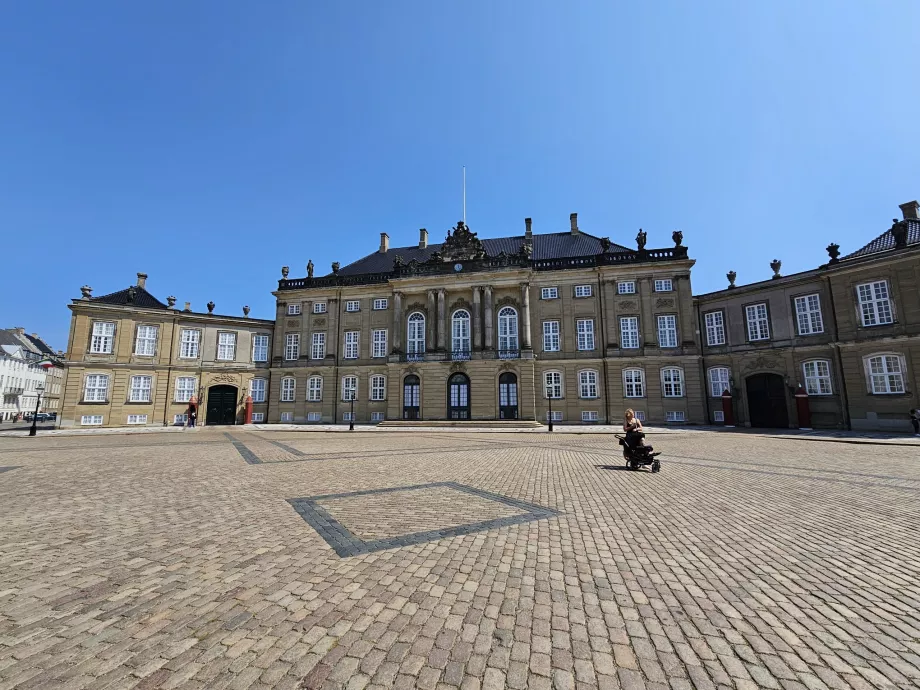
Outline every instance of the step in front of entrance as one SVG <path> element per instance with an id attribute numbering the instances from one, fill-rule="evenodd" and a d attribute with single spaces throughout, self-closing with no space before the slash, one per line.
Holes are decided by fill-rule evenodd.
<path id="1" fill-rule="evenodd" d="M 383 427 L 448 427 L 461 428 L 465 427 L 488 428 L 539 428 L 545 425 L 535 421 L 519 420 L 386 420 L 377 425 Z"/>

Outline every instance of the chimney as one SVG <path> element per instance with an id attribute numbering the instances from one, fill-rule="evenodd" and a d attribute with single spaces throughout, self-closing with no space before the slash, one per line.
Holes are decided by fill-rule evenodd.
<path id="1" fill-rule="evenodd" d="M 577 213 L 570 214 L 570 218 L 571 234 L 574 235 L 579 235 L 579 230 L 577 224 Z"/>
<path id="2" fill-rule="evenodd" d="M 137 274 L 137 287 L 145 289 L 146 281 L 148 274 L 139 272 Z"/>
<path id="3" fill-rule="evenodd" d="M 380 238 L 380 244 L 379 253 L 384 254 L 388 252 L 389 246 L 389 237 L 387 233 L 381 231 Z"/>
<path id="4" fill-rule="evenodd" d="M 185 302 L 185 306 L 184 311 L 187 312 L 191 312 L 191 303 L 189 302 Z"/>
<path id="5" fill-rule="evenodd" d="M 423 249 L 427 248 L 428 242 L 428 233 L 425 228 L 421 228 L 420 231 L 419 248 Z"/>
<path id="6" fill-rule="evenodd" d="M 532 239 L 532 218 L 525 218 L 525 239 L 528 240 Z"/>
<path id="7" fill-rule="evenodd" d="M 920 203 L 915 200 L 900 205 L 899 207 L 902 212 L 904 220 L 911 219 L 915 220 L 920 219 Z"/>
<path id="8" fill-rule="evenodd" d="M 37 333 L 32 333 L 31 336 L 32 338 L 39 339 L 39 337 Z"/>

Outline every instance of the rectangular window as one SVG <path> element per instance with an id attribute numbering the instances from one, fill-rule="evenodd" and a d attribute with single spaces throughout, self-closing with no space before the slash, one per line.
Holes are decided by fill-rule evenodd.
<path id="1" fill-rule="evenodd" d="M 560 347 L 559 321 L 543 321 L 543 349 L 548 352 L 559 351 Z"/>
<path id="2" fill-rule="evenodd" d="M 268 356 L 269 336 L 267 335 L 261 334 L 253 336 L 253 353 L 252 357 L 254 362 L 264 362 L 268 361 Z"/>
<path id="3" fill-rule="evenodd" d="M 289 304 L 288 307 L 288 312 L 287 310 L 288 315 L 297 315 L 301 314 L 301 304 Z"/>
<path id="4" fill-rule="evenodd" d="M 316 360 L 321 360 L 325 358 L 325 333 L 313 333 L 312 336 L 311 355 L 311 359 Z"/>
<path id="5" fill-rule="evenodd" d="M 664 397 L 683 397 L 683 385 L 682 370 L 675 368 L 666 368 L 661 371 L 663 392 Z"/>
<path id="6" fill-rule="evenodd" d="M 359 331 L 345 331 L 344 359 L 357 359 L 359 355 Z"/>
<path id="7" fill-rule="evenodd" d="M 200 331 L 195 329 L 182 329 L 180 332 L 180 351 L 179 358 L 192 359 L 197 358 L 199 353 Z"/>
<path id="8" fill-rule="evenodd" d="M 327 302 L 315 302 L 313 305 L 313 314 L 319 314 L 326 313 L 327 309 Z"/>
<path id="9" fill-rule="evenodd" d="M 174 414 L 174 420 L 173 425 L 186 425 L 188 421 L 188 416 L 186 412 L 182 414 Z"/>
<path id="10" fill-rule="evenodd" d="M 823 321 L 820 304 L 820 299 L 818 294 L 813 294 L 794 298 L 795 308 L 799 335 L 804 335 L 819 334 L 824 332 L 823 325 Z"/>
<path id="11" fill-rule="evenodd" d="M 260 412 L 259 413 L 253 412 L 252 415 L 252 423 L 260 423 L 264 422 L 265 414 Z"/>
<path id="12" fill-rule="evenodd" d="M 344 376 L 342 379 L 342 399 L 345 401 L 350 401 L 353 399 L 357 399 L 357 376 Z"/>
<path id="13" fill-rule="evenodd" d="M 94 354 L 108 354 L 113 352 L 115 326 L 115 322 L 94 322 L 93 325 L 90 352 Z"/>
<path id="14" fill-rule="evenodd" d="M 596 398 L 598 394 L 597 378 L 598 380 L 597 372 L 593 371 L 581 371 L 579 374 L 579 378 L 580 398 Z"/>
<path id="15" fill-rule="evenodd" d="M 831 395 L 832 393 L 830 370 L 829 362 L 825 360 L 817 360 L 813 361 L 808 361 L 803 363 L 803 369 L 806 391 L 809 396 L 816 395 Z"/>
<path id="16" fill-rule="evenodd" d="M 149 402 L 151 395 L 152 376 L 132 376 L 130 380 L 129 397 L 129 402 Z"/>
<path id="17" fill-rule="evenodd" d="M 558 287 L 545 287 L 541 289 L 541 299 L 547 300 L 552 299 L 558 299 Z"/>
<path id="18" fill-rule="evenodd" d="M 668 292 L 673 290 L 673 285 L 671 279 L 656 279 L 654 282 L 654 292 Z"/>
<path id="19" fill-rule="evenodd" d="M 873 326 L 893 323 L 893 316 L 887 280 L 857 285 L 857 292 L 863 326 Z"/>
<path id="20" fill-rule="evenodd" d="M 108 379 L 108 375 L 94 374 L 86 375 L 84 393 L 84 401 L 91 402 L 107 402 Z"/>
<path id="21" fill-rule="evenodd" d="M 745 306 L 747 323 L 748 337 L 750 341 L 761 341 L 770 339 L 770 335 L 767 306 L 765 302 L 753 305 Z"/>
<path id="22" fill-rule="evenodd" d="M 581 411 L 581 420 L 584 422 L 594 422 L 598 421 L 598 411 Z"/>
<path id="23" fill-rule="evenodd" d="M 592 296 L 592 285 L 576 285 L 575 288 L 575 297 L 581 298 L 590 297 Z"/>
<path id="24" fill-rule="evenodd" d="M 552 413 L 547 412 L 547 421 L 552 421 L 556 422 L 563 421 L 563 414 L 561 411 L 553 410 Z"/>
<path id="25" fill-rule="evenodd" d="M 81 425 L 87 426 L 90 425 L 102 425 L 103 421 L 103 415 L 83 415 L 81 418 Z"/>
<path id="26" fill-rule="evenodd" d="M 645 416 L 644 411 L 638 410 L 634 410 L 635 417 L 638 421 L 643 422 L 645 421 Z"/>
<path id="27" fill-rule="evenodd" d="M 354 421 L 355 416 L 354 413 L 350 412 L 343 412 L 342 419 L 343 417 L 343 421 Z"/>
<path id="28" fill-rule="evenodd" d="M 710 396 L 714 398 L 720 398 L 725 391 L 730 389 L 730 372 L 728 368 L 724 367 L 714 367 L 709 369 L 708 374 L 710 389 Z"/>
<path id="29" fill-rule="evenodd" d="M 624 395 L 628 398 L 640 398 L 644 397 L 644 380 L 643 371 L 639 369 L 628 369 L 623 371 L 624 383 Z"/>
<path id="30" fill-rule="evenodd" d="M 371 421 L 377 422 L 384 421 L 385 417 L 385 413 L 380 411 L 376 412 L 371 412 Z"/>
<path id="31" fill-rule="evenodd" d="M 195 395 L 196 383 L 196 377 L 178 377 L 176 380 L 176 389 L 175 402 L 189 402 L 192 396 Z"/>
<path id="32" fill-rule="evenodd" d="M 621 348 L 630 349 L 634 349 L 639 348 L 639 338 L 638 317 L 620 317 L 621 343 Z"/>
<path id="33" fill-rule="evenodd" d="M 299 359 L 299 334 L 294 333 L 290 333 L 285 335 L 285 360 L 291 361 Z"/>
<path id="34" fill-rule="evenodd" d="M 135 354 L 143 356 L 152 356 L 156 354 L 156 346 L 157 340 L 158 326 L 138 326 L 135 347 Z"/>
<path id="35" fill-rule="evenodd" d="M 577 346 L 579 350 L 586 351 L 595 350 L 594 323 L 593 319 L 576 320 L 577 338 Z"/>
<path id="36" fill-rule="evenodd" d="M 282 412 L 280 417 L 282 422 L 293 422 L 294 418 L 293 412 Z"/>
<path id="37" fill-rule="evenodd" d="M 345 306 L 345 312 L 358 312 L 360 309 L 360 300 L 347 300 Z"/>
<path id="38" fill-rule="evenodd" d="M 685 413 L 682 411 L 666 411 L 666 422 L 685 422 Z"/>
<path id="39" fill-rule="evenodd" d="M 725 345 L 725 339 L 724 316 L 722 311 L 707 312 L 704 317 L 706 331 L 707 345 L 712 346 Z"/>
<path id="40" fill-rule="evenodd" d="M 544 395 L 549 398 L 557 399 L 562 397 L 562 380 L 560 372 L 552 371 L 544 373 Z"/>
<path id="41" fill-rule="evenodd" d="M 218 335 L 218 342 L 217 359 L 223 361 L 231 361 L 235 359 L 236 333 L 232 332 L 220 332 Z"/>
<path id="42" fill-rule="evenodd" d="M 131 414 L 127 416 L 127 424 L 132 425 L 142 425 L 147 423 L 148 415 L 144 414 Z"/>
<path id="43" fill-rule="evenodd" d="M 371 401 L 383 401 L 386 397 L 386 380 L 384 376 L 380 375 L 375 375 L 371 377 Z"/>
<path id="44" fill-rule="evenodd" d="M 713 410 L 713 422 L 724 422 L 724 411 L 720 410 Z"/>
<path id="45" fill-rule="evenodd" d="M 373 357 L 378 358 L 387 357 L 387 329 L 378 329 L 372 331 L 373 345 Z"/>
<path id="46" fill-rule="evenodd" d="M 900 358 L 895 355 L 883 355 L 869 358 L 866 363 L 869 370 L 871 388 L 872 394 L 899 394 L 905 392 L 904 381 L 904 371 Z"/>
<path id="47" fill-rule="evenodd" d="M 266 400 L 266 379 L 255 378 L 250 381 L 250 393 L 253 403 L 264 403 Z"/>
<path id="48" fill-rule="evenodd" d="M 323 381 L 322 377 L 314 376 L 309 378 L 308 383 L 308 396 L 307 398 L 309 402 L 318 402 L 322 400 L 322 393 Z"/>
<path id="49" fill-rule="evenodd" d="M 676 316 L 672 315 L 657 316 L 658 334 L 658 343 L 660 348 L 670 348 L 677 347 L 677 337 Z"/>
<path id="50" fill-rule="evenodd" d="M 617 283 L 617 290 L 618 294 L 636 294 L 636 285 L 635 281 L 623 281 Z"/>
<path id="51" fill-rule="evenodd" d="M 384 310 L 388 308 L 388 298 L 376 298 L 373 302 L 373 310 Z"/>
<path id="52" fill-rule="evenodd" d="M 313 422 L 322 422 L 322 414 L 318 412 L 309 412 L 307 418 L 308 421 Z"/>
<path id="53" fill-rule="evenodd" d="M 280 402 L 294 402 L 295 398 L 296 382 L 294 378 L 290 377 L 286 377 L 281 380 L 281 391 Z"/>

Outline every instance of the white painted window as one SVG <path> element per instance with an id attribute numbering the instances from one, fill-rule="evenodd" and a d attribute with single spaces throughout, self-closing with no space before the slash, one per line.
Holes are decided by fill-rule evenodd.
<path id="1" fill-rule="evenodd" d="M 683 397 L 683 371 L 675 367 L 661 369 L 661 374 L 663 393 L 664 397 Z"/>
<path id="2" fill-rule="evenodd" d="M 306 419 L 310 422 L 322 422 L 322 414 L 318 412 L 309 412 Z"/>
<path id="3" fill-rule="evenodd" d="M 301 304 L 289 304 L 287 311 L 288 315 L 297 315 L 301 314 Z"/>
<path id="4" fill-rule="evenodd" d="M 795 308 L 799 335 L 804 335 L 819 334 L 824 332 L 822 315 L 820 303 L 820 298 L 818 294 L 812 294 L 794 298 Z"/>
<path id="5" fill-rule="evenodd" d="M 705 327 L 706 331 L 707 345 L 712 346 L 725 345 L 725 339 L 724 316 L 722 311 L 709 312 L 704 315 Z"/>
<path id="6" fill-rule="evenodd" d="M 724 422 L 724 411 L 720 410 L 713 410 L 713 422 Z"/>
<path id="7" fill-rule="evenodd" d="M 904 378 L 905 368 L 899 356 L 895 355 L 879 355 L 866 358 L 866 363 L 872 394 L 899 394 L 905 392 Z"/>
<path id="8" fill-rule="evenodd" d="M 373 349 L 373 357 L 377 358 L 387 357 L 387 329 L 377 329 L 372 331 Z"/>
<path id="9" fill-rule="evenodd" d="M 342 399 L 345 401 L 350 401 L 353 399 L 357 399 L 357 377 L 352 375 L 342 377 Z"/>
<path id="10" fill-rule="evenodd" d="M 385 413 L 380 411 L 376 412 L 371 412 L 371 421 L 379 422 L 384 421 L 385 417 Z"/>
<path id="11" fill-rule="evenodd" d="M 636 419 L 641 422 L 645 422 L 645 415 L 644 411 L 640 410 L 634 410 L 634 414 Z"/>
<path id="12" fill-rule="evenodd" d="M 359 355 L 359 331 L 345 331 L 344 356 L 345 359 L 357 359 Z"/>
<path id="13" fill-rule="evenodd" d="M 188 415 L 189 414 L 185 413 L 180 414 L 174 414 L 174 420 L 173 425 L 186 425 L 188 422 Z"/>
<path id="14" fill-rule="evenodd" d="M 299 359 L 299 334 L 295 333 L 288 333 L 285 337 L 285 360 L 291 361 Z"/>
<path id="15" fill-rule="evenodd" d="M 189 402 L 192 396 L 195 395 L 196 385 L 196 377 L 178 377 L 176 380 L 175 402 Z"/>
<path id="16" fill-rule="evenodd" d="M 636 285 L 635 281 L 622 281 L 617 283 L 617 290 L 618 294 L 636 294 Z"/>
<path id="17" fill-rule="evenodd" d="M 355 417 L 355 414 L 351 412 L 347 411 L 342 414 L 343 421 L 354 421 Z"/>
<path id="18" fill-rule="evenodd" d="M 266 400 L 266 379 L 255 378 L 250 381 L 250 393 L 253 403 L 264 403 Z"/>
<path id="19" fill-rule="evenodd" d="M 185 359 L 193 359 L 198 357 L 199 353 L 200 331 L 196 329 L 182 329 L 180 332 L 180 352 L 179 357 Z"/>
<path id="20" fill-rule="evenodd" d="M 585 351 L 595 350 L 594 323 L 594 319 L 580 319 L 576 321 L 577 343 L 578 350 Z"/>
<path id="21" fill-rule="evenodd" d="M 548 371 L 544 373 L 544 396 L 555 399 L 562 397 L 562 376 L 561 372 L 555 371 Z"/>
<path id="22" fill-rule="evenodd" d="M 454 312 L 452 316 L 452 344 L 451 351 L 455 354 L 462 354 L 469 353 L 471 349 L 470 344 L 470 315 L 468 311 L 462 309 Z"/>
<path id="23" fill-rule="evenodd" d="M 319 402 L 322 400 L 323 378 L 319 376 L 311 376 L 308 380 L 308 393 L 307 400 L 310 402 Z"/>
<path id="24" fill-rule="evenodd" d="M 673 284 L 671 279 L 656 279 L 654 282 L 654 292 L 668 292 L 673 290 Z"/>
<path id="25" fill-rule="evenodd" d="M 94 354 L 107 354 L 113 352 L 115 326 L 115 322 L 94 322 L 93 325 L 90 352 Z"/>
<path id="26" fill-rule="evenodd" d="M 581 420 L 584 422 L 594 422 L 598 421 L 598 411 L 581 411 Z"/>
<path id="27" fill-rule="evenodd" d="M 294 418 L 293 412 L 282 412 L 280 416 L 282 422 L 293 422 Z"/>
<path id="28" fill-rule="evenodd" d="M 660 348 L 670 348 L 677 347 L 677 337 L 676 316 L 672 315 L 663 315 L 657 317 L 658 333 L 658 343 Z"/>
<path id="29" fill-rule="evenodd" d="M 596 371 L 590 370 L 579 371 L 579 392 L 581 398 L 594 398 L 598 397 L 598 375 Z"/>
<path id="30" fill-rule="evenodd" d="M 296 380 L 292 377 L 286 377 L 281 379 L 281 394 L 280 398 L 281 402 L 293 402 L 295 398 Z"/>
<path id="31" fill-rule="evenodd" d="M 313 305 L 313 314 L 319 314 L 326 313 L 327 309 L 327 304 L 324 300 L 323 302 L 315 302 Z"/>
<path id="32" fill-rule="evenodd" d="M 620 317 L 620 332 L 621 348 L 628 349 L 635 349 L 639 348 L 639 334 L 638 317 Z"/>
<path id="33" fill-rule="evenodd" d="M 708 370 L 709 391 L 712 398 L 720 398 L 725 390 L 730 390 L 730 370 L 725 367 L 713 367 Z"/>
<path id="34" fill-rule="evenodd" d="M 384 310 L 388 308 L 388 298 L 376 298 L 373 302 L 373 310 Z"/>
<path id="35" fill-rule="evenodd" d="M 684 411 L 666 411 L 666 422 L 685 422 L 685 415 Z"/>
<path id="36" fill-rule="evenodd" d="M 761 341 L 770 339 L 770 333 L 767 306 L 765 302 L 752 305 L 745 306 L 748 335 L 749 341 Z"/>
<path id="37" fill-rule="evenodd" d="M 545 287 L 541 289 L 541 299 L 547 300 L 552 299 L 558 299 L 558 287 Z"/>
<path id="38" fill-rule="evenodd" d="M 867 326 L 883 325 L 893 323 L 893 315 L 888 285 L 887 281 L 878 281 L 857 285 L 857 292 L 860 309 L 862 325 Z"/>
<path id="39" fill-rule="evenodd" d="M 264 362 L 268 361 L 269 336 L 264 334 L 258 334 L 253 336 L 253 351 L 252 358 L 254 362 Z"/>
<path id="40" fill-rule="evenodd" d="M 552 421 L 556 422 L 563 421 L 563 413 L 557 410 L 553 410 L 551 414 L 548 410 L 546 417 L 547 421 Z"/>
<path id="41" fill-rule="evenodd" d="M 591 285 L 576 285 L 575 288 L 575 297 L 582 298 L 591 297 L 593 293 Z"/>
<path id="42" fill-rule="evenodd" d="M 414 312 L 408 318 L 408 327 L 407 352 L 411 355 L 422 355 L 425 351 L 425 316 L 419 312 Z"/>
<path id="43" fill-rule="evenodd" d="M 500 352 L 514 352 L 519 349 L 518 338 L 518 316 L 517 312 L 513 307 L 505 306 L 498 312 L 498 343 Z"/>
<path id="44" fill-rule="evenodd" d="M 547 352 L 554 352 L 560 350 L 560 342 L 559 321 L 543 321 L 543 350 Z"/>
<path id="45" fill-rule="evenodd" d="M 386 378 L 382 375 L 373 375 L 371 378 L 371 401 L 382 401 L 386 399 Z"/>
<path id="46" fill-rule="evenodd" d="M 803 371 L 805 382 L 805 388 L 808 395 L 832 395 L 832 390 L 830 368 L 830 362 L 826 360 L 815 360 L 803 362 Z"/>
<path id="47" fill-rule="evenodd" d="M 132 376 L 130 380 L 129 393 L 129 402 L 149 402 L 151 398 L 152 376 L 147 376 L 142 375 L 138 376 Z"/>
<path id="48" fill-rule="evenodd" d="M 325 358 L 325 347 L 326 333 L 313 332 L 312 336 L 311 351 L 311 360 L 321 360 Z"/>
<path id="49" fill-rule="evenodd" d="M 143 425 L 147 423 L 148 415 L 146 414 L 129 414 L 127 417 L 127 425 Z"/>
<path id="50" fill-rule="evenodd" d="M 108 375 L 96 374 L 91 374 L 86 376 L 85 380 L 84 395 L 84 401 L 91 402 L 103 402 L 107 401 L 108 382 L 109 378 Z"/>
<path id="51" fill-rule="evenodd" d="M 623 371 L 624 389 L 624 396 L 630 398 L 640 398 L 644 397 L 644 372 L 640 369 L 627 369 Z"/>
<path id="52" fill-rule="evenodd" d="M 264 422 L 265 414 L 260 412 L 252 412 L 252 423 L 260 423 Z"/>
<path id="53" fill-rule="evenodd" d="M 235 359 L 236 333 L 232 332 L 218 332 L 218 344 L 217 359 L 223 361 L 231 361 Z"/>
<path id="54" fill-rule="evenodd" d="M 92 425 L 102 425 L 103 421 L 103 415 L 81 415 L 81 425 L 87 426 Z"/>
<path id="55" fill-rule="evenodd" d="M 360 300 L 347 300 L 345 306 L 346 312 L 358 312 L 360 309 Z"/>
<path id="56" fill-rule="evenodd" d="M 137 327 L 137 333 L 135 345 L 135 355 L 152 356 L 156 354 L 156 349 L 158 330 L 157 326 L 143 325 Z"/>

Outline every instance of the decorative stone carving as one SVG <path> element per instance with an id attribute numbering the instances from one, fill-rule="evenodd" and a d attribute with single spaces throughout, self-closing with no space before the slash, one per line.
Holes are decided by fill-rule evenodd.
<path id="1" fill-rule="evenodd" d="M 213 314 L 214 309 L 216 305 L 213 301 L 209 301 L 206 306 L 207 306 L 208 312 L 209 314 Z"/>
<path id="2" fill-rule="evenodd" d="M 136 287 L 133 286 L 128 289 L 127 296 L 127 303 L 132 304 L 135 302 L 137 291 Z"/>
<path id="3" fill-rule="evenodd" d="M 400 254 L 395 254 L 393 262 L 393 271 L 397 272 L 405 265 L 405 261 Z"/>
<path id="4" fill-rule="evenodd" d="M 418 367 L 414 366 L 409 366 L 404 369 L 403 375 L 419 375 L 419 371 Z"/>
<path id="5" fill-rule="evenodd" d="M 640 251 L 644 251 L 646 246 L 647 238 L 647 233 L 640 228 L 636 238 L 638 249 Z"/>
<path id="6" fill-rule="evenodd" d="M 838 244 L 832 242 L 832 243 L 827 246 L 826 249 L 830 258 L 829 263 L 833 264 L 839 262 L 840 248 Z"/>
<path id="7" fill-rule="evenodd" d="M 736 287 L 735 282 L 737 277 L 737 273 L 731 269 L 726 275 L 729 282 L 728 289 L 732 289 Z"/>
<path id="8" fill-rule="evenodd" d="M 519 254 L 523 259 L 527 260 L 531 259 L 533 252 L 533 248 L 532 239 L 530 240 L 525 240 L 519 252 Z"/>
<path id="9" fill-rule="evenodd" d="M 425 263 L 428 264 L 439 264 L 444 262 L 443 254 L 439 251 L 434 251 L 429 258 Z"/>
<path id="10" fill-rule="evenodd" d="M 499 368 L 499 372 L 504 372 L 508 371 L 516 373 L 517 366 L 513 363 L 509 361 L 506 361 L 501 364 Z"/>
<path id="11" fill-rule="evenodd" d="M 634 310 L 638 308 L 637 302 L 630 300 L 619 301 L 620 308 L 627 310 Z"/>
<path id="12" fill-rule="evenodd" d="M 167 304 L 169 308 L 173 308 L 175 306 L 177 299 L 175 296 L 168 296 L 167 299 Z"/>
<path id="13" fill-rule="evenodd" d="M 655 305 L 656 308 L 670 308 L 674 307 L 674 300 L 669 298 L 657 298 Z"/>
<path id="14" fill-rule="evenodd" d="M 751 371 L 775 369 L 779 368 L 781 363 L 780 360 L 764 355 L 760 355 L 755 358 L 746 362 L 743 367 L 745 371 Z"/>
<path id="15" fill-rule="evenodd" d="M 774 272 L 774 276 L 773 274 L 772 279 L 777 279 L 781 278 L 780 271 L 782 264 L 781 260 L 775 259 L 769 264 L 771 268 Z"/>
<path id="16" fill-rule="evenodd" d="M 903 221 L 899 222 L 897 219 L 893 219 L 893 224 L 890 230 L 895 242 L 895 248 L 900 249 L 907 247 L 908 231 L 908 223 Z"/>
<path id="17" fill-rule="evenodd" d="M 289 274 L 289 267 L 284 265 L 281 269 L 281 271 L 283 279 L 287 279 Z"/>
<path id="18" fill-rule="evenodd" d="M 672 239 L 675 243 L 675 247 L 678 247 L 682 245 L 683 235 L 682 231 L 677 230 L 672 233 Z"/>
<path id="19" fill-rule="evenodd" d="M 518 301 L 513 297 L 509 295 L 505 295 L 497 300 L 494 304 L 495 308 L 500 308 L 506 306 L 511 306 L 517 308 L 519 307 Z"/>
<path id="20" fill-rule="evenodd" d="M 480 259 L 487 257 L 481 241 L 474 232 L 470 231 L 463 221 L 458 221 L 457 225 L 453 230 L 453 234 L 448 229 L 447 237 L 441 247 L 441 252 L 444 261 L 450 261 Z"/>
<path id="21" fill-rule="evenodd" d="M 291 327 L 295 328 L 300 326 L 300 322 L 298 320 L 292 319 L 288 319 L 286 323 L 287 327 Z"/>
<path id="22" fill-rule="evenodd" d="M 326 324 L 326 320 L 324 317 L 320 317 L 313 320 L 312 324 L 316 327 L 324 327 Z M 294 325 L 300 325 L 295 320 Z"/>
<path id="23" fill-rule="evenodd" d="M 420 302 L 413 302 L 405 307 L 405 313 L 410 314 L 414 312 L 420 312 L 428 317 L 428 312 L 427 308 L 425 304 Z"/>
<path id="24" fill-rule="evenodd" d="M 310 280 L 311 279 L 313 278 L 314 270 L 314 265 L 312 261 L 313 260 L 308 260 L 306 267 L 307 272 L 307 276 Z"/>
<path id="25" fill-rule="evenodd" d="M 85 285 L 80 288 L 83 299 L 91 299 L 92 295 L 93 288 L 87 285 Z"/>
<path id="26" fill-rule="evenodd" d="M 451 363 L 450 370 L 450 374 L 457 373 L 466 373 L 466 369 L 463 363 L 464 362 L 456 361 Z"/>
<path id="27" fill-rule="evenodd" d="M 250 308 L 247 304 L 243 306 L 243 311 L 244 317 L 248 317 L 250 312 Z"/>
<path id="28" fill-rule="evenodd" d="M 458 309 L 463 309 L 472 315 L 472 306 L 466 299 L 462 298 L 457 298 L 451 305 L 449 310 L 451 314 Z"/>
<path id="29" fill-rule="evenodd" d="M 607 237 L 600 238 L 600 242 L 602 249 L 602 253 L 606 253 L 610 250 L 611 243 L 610 239 Z"/>
<path id="30" fill-rule="evenodd" d="M 212 377 L 211 380 L 212 383 L 238 383 L 238 376 L 234 374 L 226 373 L 221 373 Z"/>
<path id="31" fill-rule="evenodd" d="M 334 275 L 338 275 L 338 273 L 340 269 L 340 262 L 332 262 L 331 267 Z"/>

